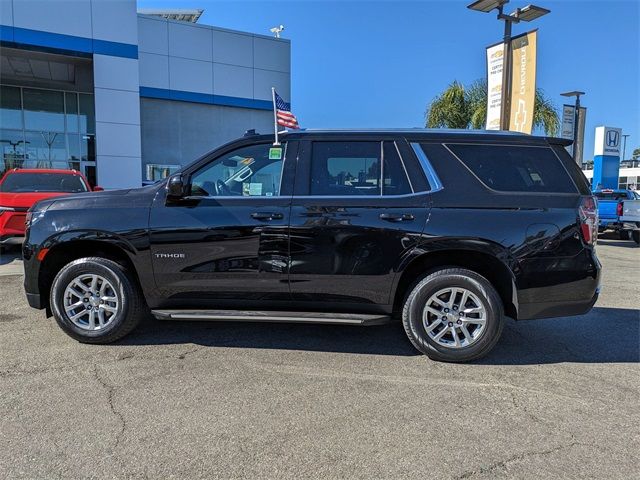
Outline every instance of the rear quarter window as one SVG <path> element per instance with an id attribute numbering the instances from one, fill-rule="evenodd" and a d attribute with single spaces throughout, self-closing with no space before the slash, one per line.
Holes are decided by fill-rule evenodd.
<path id="1" fill-rule="evenodd" d="M 448 144 L 447 146 L 472 173 L 486 186 L 497 191 L 539 193 L 577 193 L 577 189 L 569 174 L 553 151 L 548 147 L 540 147 L 497 145 Z"/>

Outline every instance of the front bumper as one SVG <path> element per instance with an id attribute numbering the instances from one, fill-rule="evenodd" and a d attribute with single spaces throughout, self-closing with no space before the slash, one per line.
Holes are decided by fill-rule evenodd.
<path id="1" fill-rule="evenodd" d="M 2 235 L 4 236 L 0 236 L 0 245 L 20 245 L 23 243 L 24 239 L 24 235 Z"/>

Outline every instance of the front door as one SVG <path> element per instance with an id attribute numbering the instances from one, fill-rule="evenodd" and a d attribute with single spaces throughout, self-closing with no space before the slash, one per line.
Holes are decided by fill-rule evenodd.
<path id="1" fill-rule="evenodd" d="M 292 173 L 295 166 L 296 146 L 284 144 L 280 147 L 265 143 L 232 148 L 184 175 L 188 194 L 184 199 L 169 202 L 163 194 L 158 196 L 151 211 L 150 221 L 152 260 L 158 295 L 166 306 L 207 308 L 227 306 L 240 308 L 252 301 L 277 300 L 288 300 L 290 296 L 288 282 L 288 227 L 290 212 Z M 286 157 L 294 159 L 287 163 Z"/>
<path id="2" fill-rule="evenodd" d="M 387 306 L 391 303 L 390 292 L 397 266 L 418 242 L 427 220 L 430 200 L 426 181 L 421 171 L 407 168 L 400 155 L 401 145 L 392 139 L 385 141 L 350 140 L 305 142 L 301 154 L 292 204 L 290 232 L 291 244 L 290 248 L 291 258 L 290 277 L 292 297 L 298 301 L 307 301 L 317 306 L 319 302 L 331 302 L 344 307 L 366 304 Z"/>

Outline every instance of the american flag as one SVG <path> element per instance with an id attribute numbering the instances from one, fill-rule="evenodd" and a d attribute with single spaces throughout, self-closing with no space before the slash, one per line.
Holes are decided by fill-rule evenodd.
<path id="1" fill-rule="evenodd" d="M 300 129 L 297 119 L 293 113 L 291 112 L 291 108 L 290 104 L 286 102 L 274 91 L 277 124 L 288 128 L 295 129 Z"/>

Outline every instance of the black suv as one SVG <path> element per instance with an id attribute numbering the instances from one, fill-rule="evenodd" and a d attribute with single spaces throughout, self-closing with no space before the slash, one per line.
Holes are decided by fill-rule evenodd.
<path id="1" fill-rule="evenodd" d="M 272 136 L 249 134 L 208 154 L 161 183 L 138 189 L 100 192 L 41 201 L 30 211 L 24 245 L 25 287 L 30 305 L 52 314 L 66 334 L 84 343 L 111 343 L 132 331 L 149 310 L 157 319 L 262 321 L 370 325 L 400 318 L 412 345 L 435 360 L 466 361 L 485 355 L 499 339 L 505 315 L 519 320 L 588 313 L 597 299 L 601 268 L 594 249 L 598 224 L 596 202 L 581 171 L 564 149 L 565 140 L 503 133 L 415 129 L 399 131 L 306 131 L 284 134 L 277 146 Z"/>

